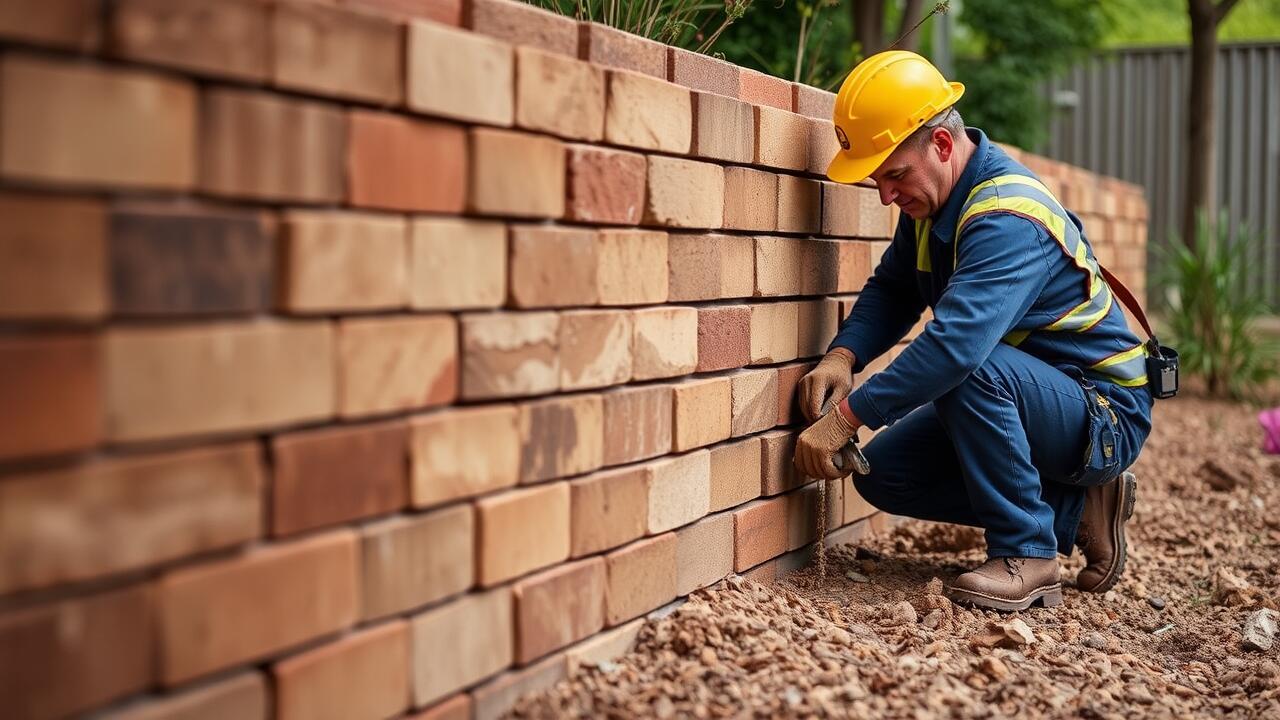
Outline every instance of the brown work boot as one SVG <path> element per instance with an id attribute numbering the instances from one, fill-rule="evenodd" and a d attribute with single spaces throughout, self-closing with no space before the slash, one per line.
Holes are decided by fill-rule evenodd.
<path id="1" fill-rule="evenodd" d="M 1102 593 L 1114 587 L 1123 573 L 1127 556 L 1127 547 L 1124 524 L 1132 515 L 1136 498 L 1136 478 L 1131 472 L 1124 472 L 1119 478 L 1099 486 L 1091 487 L 1086 491 L 1085 503 L 1075 543 L 1083 552 L 1088 564 L 1077 574 L 1076 585 L 1080 591 Z"/>
<path id="2" fill-rule="evenodd" d="M 1045 608 L 1062 605 L 1062 597 L 1057 558 L 1023 558 L 1003 557 L 993 558 L 974 570 L 961 574 L 947 590 L 948 597 L 956 602 L 970 604 L 985 608 L 1009 611 L 1026 609 L 1039 600 Z"/>

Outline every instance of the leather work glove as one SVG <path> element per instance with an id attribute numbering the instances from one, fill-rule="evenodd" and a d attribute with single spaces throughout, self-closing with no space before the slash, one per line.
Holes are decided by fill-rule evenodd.
<path id="1" fill-rule="evenodd" d="M 837 406 L 833 408 L 801 433 L 797 439 L 795 462 L 797 469 L 807 477 L 825 479 L 835 479 L 844 477 L 852 472 L 853 466 L 851 457 L 845 457 L 844 450 L 847 442 L 856 433 L 856 427 L 846 419 Z M 841 467 L 836 466 L 833 459 L 837 454 L 841 454 Z"/>
<path id="2" fill-rule="evenodd" d="M 830 399 L 833 405 L 852 391 L 852 366 L 855 358 L 851 352 L 843 348 L 835 348 L 826 354 L 816 367 L 802 378 L 799 384 L 799 402 L 802 412 L 810 423 L 822 416 L 825 403 Z"/>

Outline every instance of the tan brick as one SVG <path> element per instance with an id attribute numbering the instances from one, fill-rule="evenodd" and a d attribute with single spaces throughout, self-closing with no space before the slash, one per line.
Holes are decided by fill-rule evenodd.
<path id="1" fill-rule="evenodd" d="M 514 583 L 516 662 L 523 665 L 600 631 L 604 625 L 605 563 L 601 557 L 564 564 Z"/>
<path id="2" fill-rule="evenodd" d="M 800 83 L 792 83 L 794 111 L 799 114 L 821 120 L 832 120 L 836 96 L 834 93 L 816 88 Z"/>
<path id="3" fill-rule="evenodd" d="M 825 531 L 829 532 L 843 525 L 843 482 L 840 478 L 826 481 L 826 498 L 827 510 Z"/>
<path id="4" fill-rule="evenodd" d="M 503 224 L 458 218 L 416 218 L 410 221 L 408 253 L 408 289 L 410 304 L 414 309 L 458 309 L 496 307 L 505 302 L 507 282 L 507 230 Z"/>
<path id="5" fill-rule="evenodd" d="M 569 492 L 567 482 L 557 482 L 535 487 L 518 489 L 476 501 L 476 520 L 477 582 L 486 588 L 526 573 L 564 561 L 569 557 Z"/>
<path id="6" fill-rule="evenodd" d="M 417 713 L 405 717 L 415 720 L 472 720 L 472 702 L 470 694 L 459 693 Z"/>
<path id="7" fill-rule="evenodd" d="M 789 425 L 795 422 L 799 422 L 803 417 L 798 404 L 797 388 L 801 379 L 817 365 L 810 362 L 782 366 L 778 368 L 779 378 L 779 388 L 778 425 Z"/>
<path id="8" fill-rule="evenodd" d="M 458 408 L 412 418 L 410 422 L 411 434 L 409 445 L 413 506 L 424 507 L 512 486 L 517 483 L 519 470 L 519 438 L 516 408 L 510 405 L 491 405 L 478 407 Z"/>
<path id="9" fill-rule="evenodd" d="M 514 656 L 513 605 L 510 587 L 501 587 L 486 593 L 473 593 L 416 616 L 412 620 L 413 705 L 423 706 L 476 683 L 511 665 Z"/>
<path id="10" fill-rule="evenodd" d="M 403 621 L 397 620 L 346 636 L 336 641 L 288 658 L 275 664 L 272 669 L 276 699 L 276 717 L 280 720 L 297 720 L 317 718 L 389 717 L 405 709 L 409 703 L 409 624 Z"/>
<path id="11" fill-rule="evenodd" d="M 580 668 L 592 666 L 598 667 L 605 663 L 613 661 L 630 652 L 635 645 L 639 633 L 645 622 L 644 619 L 638 619 L 629 623 L 598 634 L 566 650 L 566 658 L 569 676 L 575 675 Z"/>
<path id="12" fill-rule="evenodd" d="M 407 246 L 405 222 L 402 218 L 372 214 L 293 210 L 285 213 L 281 223 L 279 296 L 281 308 L 296 312 L 327 313 L 344 310 L 362 310 L 403 307 L 406 303 Z"/>
<path id="13" fill-rule="evenodd" d="M 697 365 L 697 309 L 690 307 L 662 306 L 637 310 L 632 313 L 634 334 L 632 348 L 634 360 L 632 376 L 634 380 L 645 380 L 683 375 L 693 372 Z"/>
<path id="14" fill-rule="evenodd" d="M 5 712 L 17 718 L 51 718 L 72 715 L 149 687 L 154 682 L 153 637 L 153 597 L 149 586 L 137 585 L 126 588 L 0 614 L 0 696 L 5 697 Z"/>
<path id="15" fill-rule="evenodd" d="M 223 718 L 242 718 L 246 720 L 267 720 L 267 691 L 262 674 L 255 671 L 232 675 L 230 678 L 198 686 L 191 690 L 131 704 L 100 716 L 105 720 L 219 720 Z"/>
<path id="16" fill-rule="evenodd" d="M 734 521 L 732 513 L 721 513 L 703 519 L 678 531 L 676 535 L 677 543 L 677 572 L 676 595 L 685 596 L 698 589 L 712 584 L 722 579 L 734 571 Z"/>
<path id="17" fill-rule="evenodd" d="M 665 303 L 668 299 L 668 236 L 661 232 L 634 230 L 601 230 L 598 234 L 598 249 L 599 273 L 598 278 L 599 300 L 602 305 L 633 305 Z"/>
<path id="18" fill-rule="evenodd" d="M 524 217 L 558 218 L 564 215 L 566 175 L 565 168 L 565 149 L 562 142 L 543 136 L 484 128 L 472 128 L 470 154 L 471 168 L 467 208 L 479 214 Z"/>
<path id="19" fill-rule="evenodd" d="M 872 243 L 861 241 L 841 241 L 838 245 L 838 271 L 836 287 L 836 292 L 856 292 L 861 290 L 870 276 L 873 268 L 871 258 Z"/>
<path id="20" fill-rule="evenodd" d="M 710 447 L 711 494 L 709 511 L 715 512 L 736 506 L 761 496 L 761 466 L 762 456 L 761 443 L 759 437 L 750 437 L 742 440 Z"/>
<path id="21" fill-rule="evenodd" d="M 510 299 L 515 306 L 527 308 L 593 305 L 598 302 L 599 242 L 595 231 L 581 228 L 530 225 L 515 225 L 510 230 Z"/>
<path id="22" fill-rule="evenodd" d="M 466 590 L 472 586 L 474 579 L 474 513 L 471 505 L 463 503 L 423 514 L 393 517 L 363 527 L 361 532 L 362 574 L 362 616 L 365 620 L 407 611 Z"/>
<path id="23" fill-rule="evenodd" d="M 852 481 L 852 475 L 841 479 L 842 487 L 843 516 L 846 521 L 856 521 L 873 515 L 879 511 L 859 495 Z"/>
<path id="24" fill-rule="evenodd" d="M 577 558 L 613 548 L 644 536 L 647 523 L 647 500 L 646 466 L 642 465 L 603 471 L 570 482 L 571 538 L 571 556 Z"/>
<path id="25" fill-rule="evenodd" d="M 72 50 L 91 51 L 100 47 L 102 33 L 100 0 L 10 0 L 0 5 L 0 36 L 42 45 L 50 45 Z"/>
<path id="26" fill-rule="evenodd" d="M 786 552 L 788 533 L 788 501 L 786 497 L 777 497 L 754 501 L 733 512 L 735 557 L 734 568 L 737 572 L 742 572 L 774 558 Z"/>
<path id="27" fill-rule="evenodd" d="M 693 92 L 693 138 L 691 152 L 694 156 L 736 163 L 751 163 L 754 157 L 755 127 L 752 104 L 711 92 Z"/>
<path id="28" fill-rule="evenodd" d="M 627 70 L 650 75 L 663 80 L 667 80 L 667 45 L 599 23 L 579 22 L 579 54 L 581 58 L 599 66 Z"/>
<path id="29" fill-rule="evenodd" d="M 744 579 L 764 585 L 773 585 L 776 581 L 778 577 L 778 568 L 779 564 L 778 560 L 771 560 L 760 564 L 752 568 L 748 571 L 742 571 L 741 575 Z"/>
<path id="30" fill-rule="evenodd" d="M 329 418 L 335 410 L 335 361 L 333 332 L 328 322 L 259 321 L 170 327 L 138 327 L 111 329 L 105 337 L 105 362 L 106 434 L 112 441 L 132 441 L 261 428 Z"/>
<path id="31" fill-rule="evenodd" d="M 818 538 L 819 500 L 819 483 L 826 481 L 819 480 L 785 496 L 788 500 L 787 547 L 789 551 L 798 549 L 815 542 Z M 831 511 L 829 505 L 828 517 Z M 828 521 L 827 527 L 832 527 Z"/>
<path id="32" fill-rule="evenodd" d="M 777 229 L 782 232 L 803 233 L 818 233 L 821 229 L 821 185 L 819 181 L 806 179 L 788 175 L 778 175 L 777 213 Z"/>
<path id="33" fill-rule="evenodd" d="M 778 400 L 778 389 L 777 370 L 773 368 L 745 370 L 731 374 L 733 411 L 732 422 L 732 436 L 737 437 L 774 427 Z"/>
<path id="34" fill-rule="evenodd" d="M 613 389 L 602 393 L 603 414 L 604 464 L 610 466 L 650 458 L 670 452 L 672 441 L 672 391 L 670 385 L 645 385 Z"/>
<path id="35" fill-rule="evenodd" d="M 521 697 L 548 689 L 566 678 L 567 666 L 565 654 L 559 653 L 526 668 L 506 672 L 472 691 L 474 720 L 498 720 L 506 715 Z"/>
<path id="36" fill-rule="evenodd" d="M 755 261 L 755 296 L 779 296 L 800 295 L 804 281 L 804 256 L 808 240 L 797 238 L 773 237 L 758 237 L 754 239 Z"/>
<path id="37" fill-rule="evenodd" d="M 173 2 L 169 0 L 123 0 L 112 7 L 109 29 L 111 53 L 116 57 L 177 68 L 201 74 L 260 82 L 267 80 L 269 36 L 269 6 L 259 2 Z"/>
<path id="38" fill-rule="evenodd" d="M 560 318 L 561 391 L 603 387 L 624 383 L 630 380 L 632 368 L 631 342 L 632 338 L 631 314 L 627 311 L 584 310 L 563 312 Z"/>
<path id="39" fill-rule="evenodd" d="M 738 67 L 726 61 L 704 54 L 671 46 L 668 50 L 668 80 L 692 89 L 714 93 L 734 98 L 739 98 L 740 83 Z"/>
<path id="40" fill-rule="evenodd" d="M 358 577 L 357 538 L 353 532 L 342 530 L 289 543 L 256 549 L 236 557 L 178 570 L 163 577 L 158 584 L 161 677 L 167 686 L 234 665 L 262 658 L 314 638 L 351 626 L 358 616 Z"/>
<path id="41" fill-rule="evenodd" d="M 840 320 L 838 312 L 838 301 L 826 298 L 797 303 L 797 352 L 799 357 L 814 357 L 823 355 L 836 334 Z"/>
<path id="42" fill-rule="evenodd" d="M 663 605 L 676 597 L 677 571 L 677 543 L 675 533 L 666 533 L 638 541 L 606 555 L 607 582 L 605 600 L 607 626 L 613 627 Z"/>
<path id="43" fill-rule="evenodd" d="M 740 85 L 738 97 L 744 101 L 757 105 L 768 106 L 789 112 L 793 110 L 791 84 L 785 80 L 748 68 L 742 67 L 739 71 L 739 79 Z"/>
<path id="44" fill-rule="evenodd" d="M 579 140 L 598 141 L 603 137 L 605 101 L 605 71 L 589 63 L 532 47 L 516 47 L 516 123 L 518 127 Z"/>
<path id="45" fill-rule="evenodd" d="M 589 472 L 603 466 L 603 412 L 602 399 L 599 394 L 575 394 L 555 397 L 521 404 L 518 409 L 518 426 L 521 443 L 520 471 L 522 483 L 530 483 Z"/>
<path id="46" fill-rule="evenodd" d="M 731 380 L 726 376 L 706 378 L 699 378 L 673 384 L 673 450 L 679 452 L 705 446 L 729 438 L 731 428 Z"/>
<path id="47" fill-rule="evenodd" d="M 690 91 L 686 88 L 647 75 L 621 70 L 608 70 L 604 139 L 610 144 L 686 155 L 691 148 L 692 114 Z"/>
<path id="48" fill-rule="evenodd" d="M 870 266 L 872 273 L 879 265 L 884 253 L 892 242 L 888 240 L 882 241 L 875 241 L 868 243 L 870 246 Z"/>
<path id="49" fill-rule="evenodd" d="M 213 195 L 266 200 L 336 203 L 343 199 L 347 132 L 345 115 L 334 105 L 291 99 L 265 92 L 224 88 L 208 88 L 203 91 L 200 121 L 200 190 Z"/>
<path id="50" fill-rule="evenodd" d="M 671 234 L 668 241 L 669 275 L 669 300 L 674 301 L 709 300 L 751 296 L 754 285 L 754 240 L 748 237 L 712 234 Z"/>
<path id="51" fill-rule="evenodd" d="M 0 405 L 0 458 L 47 455 L 92 448 L 104 436 L 102 390 L 103 354 L 97 337 L 80 333 L 60 333 L 25 337 L 19 336 L 0 338 L 0 396 L 5 399 Z"/>
<path id="52" fill-rule="evenodd" d="M 794 461 L 796 442 L 798 432 L 794 430 L 776 430 L 764 433 L 761 437 L 762 445 L 762 494 L 766 496 L 776 495 L 799 487 L 808 479 L 802 477 L 800 472 L 795 468 Z"/>
<path id="53" fill-rule="evenodd" d="M 403 30 L 395 21 L 373 14 L 323 6 L 313 3 L 296 3 L 282 2 L 275 7 L 272 15 L 271 78 L 278 87 L 317 94 L 382 104 L 399 104 L 403 98 Z"/>
<path id="54" fill-rule="evenodd" d="M 514 45 L 528 45 L 578 58 L 578 32 L 577 23 L 569 17 L 513 0 L 469 0 L 465 5 L 465 25 L 479 33 L 502 39 Z"/>
<path id="55" fill-rule="evenodd" d="M 350 204 L 360 207 L 391 210 L 458 213 L 463 209 L 469 174 L 466 133 L 462 127 L 452 124 L 422 121 L 395 114 L 353 109 L 349 114 L 347 160 L 347 197 Z"/>
<path id="56" fill-rule="evenodd" d="M 572 220 L 592 223 L 635 224 L 640 221 L 644 205 L 647 168 L 647 162 L 644 156 L 636 153 L 584 145 L 568 145 L 567 150 L 567 192 L 565 216 Z"/>
<path id="57" fill-rule="evenodd" d="M 559 354 L 559 316 L 552 312 L 529 312 L 525 313 L 492 313 L 463 315 L 461 321 L 462 374 L 461 398 L 471 400 L 539 394 L 558 390 L 560 377 Z"/>
<path id="58" fill-rule="evenodd" d="M 773 173 L 738 167 L 725 167 L 725 190 L 723 227 L 727 229 L 766 231 L 775 231 L 777 224 L 777 210 L 778 176 Z"/>
<path id="59" fill-rule="evenodd" d="M 709 506 L 710 490 L 710 456 L 708 450 L 698 450 L 690 453 L 658 459 L 646 464 L 646 487 L 648 496 L 647 533 L 653 535 L 686 525 L 705 515 Z"/>
<path id="60" fill-rule="evenodd" d="M 5 220 L 0 226 L 0 318 L 60 318 L 93 319 L 106 313 L 108 304 L 106 242 L 108 226 L 105 205 L 90 197 L 69 197 L 16 193 L 0 193 L 0 216 Z"/>
<path id="61" fill-rule="evenodd" d="M 808 119 L 807 123 L 808 135 L 808 142 L 806 168 L 809 173 L 825 177 L 829 165 L 832 159 L 841 149 L 838 138 L 835 134 L 833 123 L 828 119 L 824 120 Z"/>
<path id="62" fill-rule="evenodd" d="M 755 131 L 756 143 L 754 157 L 754 164 L 770 167 L 797 170 L 805 170 L 809 160 L 808 121 L 804 117 L 784 110 L 759 105 L 755 106 Z"/>
<path id="63" fill-rule="evenodd" d="M 189 190 L 195 183 L 197 100 L 193 84 L 144 71 L 115 69 L 39 57 L 10 54 L 0 61 L 0 171 L 6 179 L 42 182 L 122 186 L 131 188 Z"/>
<path id="64" fill-rule="evenodd" d="M 764 364 L 784 362 L 796 359 L 798 350 L 798 336 L 797 332 L 799 303 L 793 302 L 774 302 L 751 305 L 751 356 L 752 364 Z"/>
<path id="65" fill-rule="evenodd" d="M 717 228 L 723 223 L 724 201 L 724 168 L 714 164 L 660 156 L 649 156 L 644 224 L 670 227 Z"/>
<path id="66" fill-rule="evenodd" d="M 744 367 L 751 362 L 750 326 L 751 310 L 747 305 L 723 305 L 698 307 L 698 359 L 697 372 L 703 372 Z"/>
<path id="67" fill-rule="evenodd" d="M 410 110 L 436 116 L 509 127 L 514 119 L 514 55 L 510 45 L 485 36 L 452 28 L 433 22 L 413 21 L 407 27 L 406 100 Z"/>
<path id="68" fill-rule="evenodd" d="M 827 235 L 876 239 L 892 237 L 892 228 L 888 209 L 880 203 L 878 192 L 874 189 L 823 181 L 823 234 Z"/>

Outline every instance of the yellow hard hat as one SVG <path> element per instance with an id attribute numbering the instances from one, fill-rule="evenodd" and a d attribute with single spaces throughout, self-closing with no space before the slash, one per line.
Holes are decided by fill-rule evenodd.
<path id="1" fill-rule="evenodd" d="M 893 50 L 876 54 L 859 63 L 844 80 L 836 99 L 833 120 L 841 148 L 829 164 L 826 176 L 839 183 L 853 183 L 864 179 L 876 170 L 901 142 L 933 116 L 957 102 L 963 94 L 964 86 L 958 82 L 948 82 L 928 60 L 912 51 Z"/>

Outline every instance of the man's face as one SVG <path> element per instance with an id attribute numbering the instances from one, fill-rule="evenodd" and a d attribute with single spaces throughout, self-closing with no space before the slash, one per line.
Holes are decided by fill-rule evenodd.
<path id="1" fill-rule="evenodd" d="M 947 165 L 952 149 L 952 140 L 947 130 L 935 129 L 928 143 L 921 145 L 914 143 L 905 143 L 897 148 L 870 177 L 876 184 L 883 205 L 897 204 L 902 212 L 915 219 L 921 219 L 931 216 L 941 208 L 950 192 L 952 183 Z"/>

